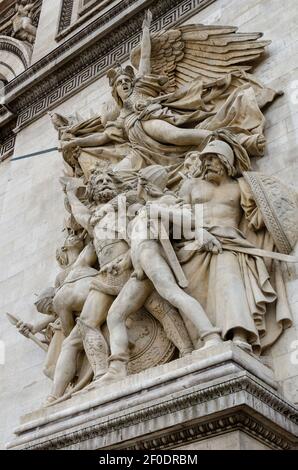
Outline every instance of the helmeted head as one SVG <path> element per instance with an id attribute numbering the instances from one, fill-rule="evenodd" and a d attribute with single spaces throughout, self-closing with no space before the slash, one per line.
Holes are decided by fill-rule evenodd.
<path id="1" fill-rule="evenodd" d="M 56 291 L 55 288 L 48 288 L 42 292 L 38 297 L 37 301 L 33 304 L 36 306 L 37 311 L 43 314 L 50 315 L 54 315 L 55 313 L 53 309 L 53 299 L 55 295 Z"/>
<path id="2" fill-rule="evenodd" d="M 159 165 L 151 165 L 144 168 L 139 171 L 139 188 L 142 187 L 143 191 L 149 196 L 154 197 L 158 197 L 162 196 L 167 185 L 169 177 L 167 171 L 163 166 Z"/>
<path id="3" fill-rule="evenodd" d="M 123 68 L 119 62 L 115 67 L 111 69 L 107 72 L 107 76 L 109 80 L 109 83 L 112 88 L 112 95 L 115 100 L 120 107 L 122 107 L 124 102 L 130 95 L 132 93 L 135 79 L 135 75 L 133 67 L 129 66 L 129 65 Z"/>
<path id="4" fill-rule="evenodd" d="M 236 169 L 234 164 L 235 160 L 233 149 L 227 143 L 220 140 L 214 140 L 207 145 L 200 154 L 200 159 L 202 163 L 201 176 L 205 179 L 209 181 L 214 181 L 221 177 L 226 173 L 227 175 L 232 177 L 236 175 Z"/>
<path id="5" fill-rule="evenodd" d="M 76 250 L 78 254 L 81 252 L 84 246 L 84 242 L 81 236 L 74 234 L 70 233 L 67 237 L 64 242 L 63 246 L 57 249 L 56 252 L 56 259 L 59 265 L 64 268 L 64 267 L 68 266 L 69 262 L 69 251 L 72 250 Z"/>
<path id="6" fill-rule="evenodd" d="M 168 181 L 168 173 L 166 169 L 162 166 L 160 165 L 151 165 L 149 166 L 144 168 L 139 171 L 139 173 L 140 177 L 144 179 L 158 187 L 159 189 L 163 190 L 166 188 Z"/>

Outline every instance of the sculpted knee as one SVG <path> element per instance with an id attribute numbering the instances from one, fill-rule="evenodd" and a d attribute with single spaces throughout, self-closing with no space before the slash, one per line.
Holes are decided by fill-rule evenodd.
<path id="1" fill-rule="evenodd" d="M 113 308 L 112 306 L 108 314 L 107 321 L 107 325 L 109 329 L 109 330 L 114 328 L 113 327 L 117 326 L 118 323 L 121 322 L 122 318 L 121 317 L 121 311 L 117 308 Z"/>
<path id="2" fill-rule="evenodd" d="M 60 348 L 64 351 L 72 348 L 76 346 L 78 341 L 77 338 L 73 338 L 72 336 L 67 336 L 64 340 L 62 344 L 62 348 Z"/>

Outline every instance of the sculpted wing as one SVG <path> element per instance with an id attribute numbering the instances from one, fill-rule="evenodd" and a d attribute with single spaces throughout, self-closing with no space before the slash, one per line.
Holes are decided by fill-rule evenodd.
<path id="1" fill-rule="evenodd" d="M 206 83 L 223 77 L 227 74 L 238 71 L 250 71 L 255 60 L 259 58 L 271 41 L 259 41 L 263 33 L 237 33 L 237 27 L 230 26 L 206 25 L 182 25 L 177 29 L 152 34 L 151 39 L 152 48 L 151 55 L 151 62 L 152 72 L 161 75 L 167 75 L 169 79 L 169 87 L 167 91 L 173 91 L 178 87 L 199 77 Z M 131 61 L 134 67 L 138 68 L 141 47 L 137 46 L 131 53 Z"/>

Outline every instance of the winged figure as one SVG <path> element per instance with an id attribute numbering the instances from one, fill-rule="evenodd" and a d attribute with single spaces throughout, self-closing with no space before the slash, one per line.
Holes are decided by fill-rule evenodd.
<path id="1" fill-rule="evenodd" d="M 125 166 L 135 170 L 151 164 L 160 164 L 168 167 L 170 174 L 170 186 L 176 181 L 186 155 L 190 150 L 201 148 L 222 129 L 233 147 L 242 146 L 242 171 L 247 171 L 250 167 L 250 157 L 263 155 L 265 147 L 265 139 L 263 134 L 265 121 L 261 108 L 272 101 L 280 93 L 262 85 L 254 76 L 249 73 L 253 66 L 253 62 L 261 56 L 269 42 L 260 40 L 262 33 L 238 33 L 235 27 L 221 26 L 187 25 L 171 30 L 150 34 L 152 16 L 149 10 L 144 18 L 141 44 L 131 52 L 131 65 L 124 67 L 118 64 L 107 72 L 113 98 L 118 108 L 117 116 L 107 120 L 99 132 L 91 132 L 94 122 L 90 123 L 90 136 L 85 124 L 83 137 L 76 126 L 76 133 L 67 132 L 63 148 L 64 154 L 77 147 L 85 149 L 98 148 L 92 154 L 100 158 L 106 145 L 119 156 L 119 145 L 128 144 L 129 149 L 125 148 Z"/>
<path id="2" fill-rule="evenodd" d="M 238 33 L 238 27 L 196 24 L 180 26 L 176 29 L 158 32 L 151 35 L 151 73 L 158 75 L 166 75 L 169 79 L 166 90 L 171 93 L 184 84 L 200 77 L 205 85 L 212 83 L 216 80 L 224 78 L 229 74 L 239 74 L 251 71 L 256 60 L 260 58 L 271 41 L 259 41 L 264 33 Z M 131 53 L 131 63 L 135 68 L 139 69 L 141 54 L 141 45 L 137 45 Z"/>

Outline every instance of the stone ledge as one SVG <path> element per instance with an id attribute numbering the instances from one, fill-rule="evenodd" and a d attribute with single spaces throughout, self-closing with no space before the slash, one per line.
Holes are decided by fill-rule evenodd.
<path id="1" fill-rule="evenodd" d="M 174 448 L 181 442 L 202 439 L 231 430 L 240 429 L 251 435 L 271 448 L 293 448 L 297 441 L 297 409 L 277 394 L 271 371 L 252 356 L 227 341 L 222 346 L 202 351 L 197 351 L 191 355 L 127 378 L 121 381 L 121 387 L 116 383 L 84 393 L 79 394 L 63 403 L 25 415 L 22 419 L 22 424 L 15 432 L 18 437 L 7 447 L 15 449 L 57 449 L 62 448 L 75 449 L 132 448 Z"/>

